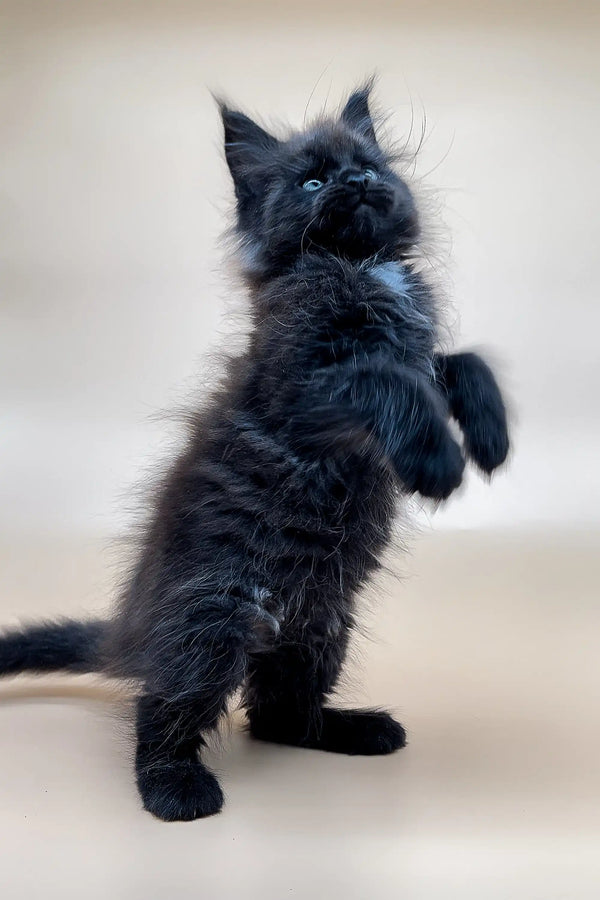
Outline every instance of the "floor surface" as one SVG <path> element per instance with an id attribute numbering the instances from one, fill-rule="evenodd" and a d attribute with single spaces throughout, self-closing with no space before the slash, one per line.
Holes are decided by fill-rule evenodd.
<path id="1" fill-rule="evenodd" d="M 395 710 L 409 732 L 410 746 L 389 758 L 351 758 L 251 742 L 242 731 L 242 715 L 237 712 L 208 760 L 222 778 L 228 801 L 223 814 L 208 820 L 166 826 L 141 811 L 131 775 L 127 702 L 113 686 L 87 677 L 20 678 L 0 684 L 0 890 L 2 898 L 137 900 L 329 898 L 355 900 L 398 897 L 414 900 L 594 900 L 600 896 L 600 788 L 598 535 L 477 536 L 466 532 L 421 535 L 411 554 L 393 563 L 404 577 L 384 576 L 366 618 L 371 639 L 358 641 L 338 702 L 386 705 Z M 111 554 L 89 542 L 2 542 L 0 621 L 102 608 L 116 577 Z"/>

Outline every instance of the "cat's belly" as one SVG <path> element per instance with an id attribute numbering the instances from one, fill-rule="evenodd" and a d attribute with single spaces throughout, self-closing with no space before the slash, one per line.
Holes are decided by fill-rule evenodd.
<path id="1" fill-rule="evenodd" d="M 182 517 L 188 558 L 194 558 L 196 568 L 202 572 L 206 591 L 219 587 L 235 571 L 243 584 L 266 592 L 263 596 L 284 607 L 286 620 L 310 618 L 321 605 L 343 609 L 376 566 L 390 537 L 398 493 L 392 472 L 384 466 L 377 466 L 356 455 L 341 461 L 330 456 L 313 461 L 297 457 L 275 434 L 269 434 L 249 416 L 229 423 L 220 442 L 215 441 L 201 460 L 194 456 L 185 495 L 185 508 L 193 512 Z M 181 498 L 172 504 L 181 506 Z"/>
<path id="2" fill-rule="evenodd" d="M 344 470 L 329 465 L 324 474 L 315 472 L 312 480 L 307 478 L 302 493 L 285 503 L 277 505 L 275 496 L 269 515 L 265 519 L 265 549 L 272 546 L 273 552 L 267 552 L 271 578 L 275 586 L 286 593 L 322 589 L 351 595 L 377 566 L 381 555 L 389 540 L 396 508 L 397 492 L 391 475 L 386 469 L 369 467 L 357 460 L 353 470 L 349 461 Z"/>

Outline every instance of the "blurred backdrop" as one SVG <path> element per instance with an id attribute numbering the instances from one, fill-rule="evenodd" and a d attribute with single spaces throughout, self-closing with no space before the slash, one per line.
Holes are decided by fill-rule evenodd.
<path id="1" fill-rule="evenodd" d="M 170 426 L 151 417 L 187 397 L 203 372 L 203 354 L 224 339 L 230 326 L 224 315 L 235 284 L 223 269 L 220 233 L 226 224 L 231 191 L 220 145 L 221 131 L 211 89 L 276 127 L 278 120 L 298 125 L 327 105 L 333 108 L 367 73 L 380 73 L 376 97 L 389 116 L 387 129 L 397 140 L 426 133 L 414 173 L 430 195 L 434 265 L 448 295 L 457 345 L 489 347 L 514 407 L 514 453 L 509 469 L 496 477 L 492 491 L 472 473 L 464 492 L 434 517 L 441 527 L 593 525 L 600 515 L 598 462 L 598 352 L 600 269 L 598 264 L 600 19 L 593 3 L 372 2 L 234 3 L 72 0 L 56 3 L 1 0 L 2 76 L 0 99 L 1 354 L 0 528 L 8 532 L 119 531 L 127 520 L 130 487 L 163 451 Z"/>
<path id="2" fill-rule="evenodd" d="M 457 346 L 487 347 L 513 404 L 513 459 L 488 487 L 474 472 L 446 508 L 416 510 L 424 533 L 411 555 L 393 560 L 405 578 L 382 577 L 366 630 L 375 640 L 354 647 L 340 703 L 390 706 L 407 726 L 411 742 L 402 754 L 376 761 L 252 744 L 242 733 L 239 713 L 225 752 L 209 755 L 231 800 L 223 816 L 169 829 L 141 813 L 130 772 L 128 730 L 106 720 L 124 713 L 115 695 L 93 678 L 25 678 L 3 681 L 0 702 L 0 833 L 5 897 L 90 898 L 255 898 L 406 897 L 412 900 L 597 900 L 599 815 L 598 527 L 600 523 L 599 404 L 600 15 L 597 2 L 336 0 L 205 2 L 201 0 L 0 0 L 0 627 L 26 618 L 99 611 L 116 593 L 111 539 L 128 530 L 139 486 L 170 451 L 177 431 L 163 413 L 203 391 L 212 348 L 232 342 L 245 301 L 222 254 L 231 196 L 212 89 L 274 127 L 337 107 L 347 93 L 374 70 L 390 137 L 422 145 L 415 164 L 416 187 L 427 200 L 428 257 L 445 296 Z"/>

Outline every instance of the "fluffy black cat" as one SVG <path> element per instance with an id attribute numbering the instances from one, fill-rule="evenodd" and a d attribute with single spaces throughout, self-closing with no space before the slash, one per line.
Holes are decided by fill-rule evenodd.
<path id="1" fill-rule="evenodd" d="M 138 684 L 136 779 L 145 808 L 163 820 L 189 820 L 219 812 L 224 801 L 220 785 L 199 758 L 204 735 L 215 727 L 230 697 L 241 685 L 251 732 L 258 739 L 349 754 L 387 754 L 405 745 L 405 730 L 385 711 L 337 710 L 324 704 L 342 669 L 359 589 L 377 567 L 401 496 L 417 492 L 440 502 L 461 484 L 465 456 L 489 474 L 506 459 L 508 445 L 505 407 L 490 368 L 475 354 L 442 355 L 437 350 L 437 320 L 433 293 L 411 264 L 420 232 L 412 195 L 376 138 L 367 87 L 352 94 L 340 115 L 280 141 L 241 113 L 222 105 L 226 156 L 237 198 L 237 233 L 252 305 L 252 326 L 247 349 L 229 365 L 225 380 L 193 422 L 187 446 L 162 485 L 129 587 L 111 621 L 59 622 L 7 633 L 0 638 L 0 675 L 25 671 L 100 671 Z M 448 428 L 452 415 L 465 436 L 462 450 Z"/>

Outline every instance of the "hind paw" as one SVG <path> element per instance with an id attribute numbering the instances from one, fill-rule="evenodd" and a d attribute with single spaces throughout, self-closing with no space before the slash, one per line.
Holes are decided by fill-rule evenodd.
<path id="1" fill-rule="evenodd" d="M 162 821 L 188 821 L 212 815 L 220 811 L 224 801 L 222 790 L 215 776 L 199 762 L 185 760 L 165 763 L 152 764 L 138 769 L 137 781 L 144 808 Z"/>
<path id="2" fill-rule="evenodd" d="M 406 733 L 403 727 L 386 712 L 365 710 L 341 710 L 326 708 L 323 711 L 323 727 L 320 742 L 321 749 L 352 755 L 386 755 L 406 746 Z"/>
<path id="3" fill-rule="evenodd" d="M 402 726 L 386 712 L 367 710 L 343 710 L 323 708 L 318 719 L 308 720 L 280 710 L 250 712 L 250 732 L 257 739 L 278 743 L 351 755 L 386 755 L 404 747 L 406 743 L 406 734 Z"/>

